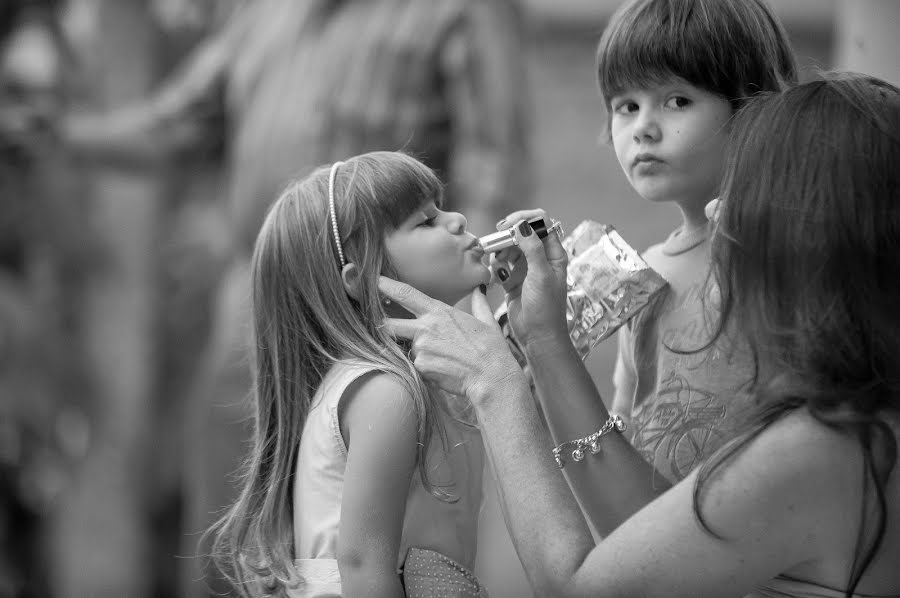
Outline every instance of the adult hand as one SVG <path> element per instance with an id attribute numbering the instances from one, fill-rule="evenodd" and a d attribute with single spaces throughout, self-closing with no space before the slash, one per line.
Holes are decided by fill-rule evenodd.
<path id="1" fill-rule="evenodd" d="M 510 325 L 517 340 L 526 347 L 531 346 L 534 341 L 568 335 L 565 317 L 567 255 L 557 234 L 549 234 L 542 242 L 531 230 L 527 220 L 539 217 L 546 218 L 545 212 L 539 209 L 518 211 L 509 214 L 498 228 L 514 227 L 518 246 L 502 250 L 491 256 L 491 269 L 504 288 Z"/>
<path id="2" fill-rule="evenodd" d="M 381 293 L 414 315 L 414 319 L 387 318 L 384 325 L 394 337 L 411 341 L 410 356 L 419 372 L 428 380 L 443 390 L 454 394 L 466 396 L 474 402 L 488 395 L 496 385 L 509 384 L 518 377 L 525 384 L 524 376 L 509 350 L 484 294 L 477 290 L 472 294 L 472 315 L 468 314 L 429 297 L 409 285 L 381 276 L 379 284 Z"/>

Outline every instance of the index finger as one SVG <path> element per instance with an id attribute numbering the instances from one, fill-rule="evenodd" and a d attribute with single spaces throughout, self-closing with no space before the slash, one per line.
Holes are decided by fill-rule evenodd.
<path id="1" fill-rule="evenodd" d="M 415 337 L 422 325 L 417 319 L 411 319 L 385 318 L 384 322 L 384 326 L 388 333 L 396 339 L 413 341 Z"/>
<path id="2" fill-rule="evenodd" d="M 499 223 L 497 228 L 501 230 L 509 228 L 516 224 L 522 220 L 530 220 L 536 218 L 546 218 L 546 210 L 539 208 L 534 208 L 532 209 L 524 209 L 513 212 L 509 214 Z"/>
<path id="3" fill-rule="evenodd" d="M 417 317 L 425 314 L 444 304 L 437 300 L 430 297 L 409 285 L 384 276 L 380 276 L 378 286 L 380 291 L 383 295 L 401 306 Z"/>

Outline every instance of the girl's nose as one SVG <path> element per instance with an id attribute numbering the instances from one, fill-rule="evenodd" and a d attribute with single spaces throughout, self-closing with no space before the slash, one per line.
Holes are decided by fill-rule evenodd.
<path id="1" fill-rule="evenodd" d="M 633 134 L 635 142 L 658 141 L 661 136 L 661 130 L 654 114 L 650 111 L 643 111 L 635 122 Z"/>
<path id="2" fill-rule="evenodd" d="M 464 215 L 458 212 L 448 212 L 448 230 L 455 234 L 461 234 L 465 232 L 467 227 L 467 221 Z"/>

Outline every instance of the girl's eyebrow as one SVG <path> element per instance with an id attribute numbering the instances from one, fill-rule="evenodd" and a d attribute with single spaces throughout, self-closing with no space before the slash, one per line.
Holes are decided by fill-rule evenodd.
<path id="1" fill-rule="evenodd" d="M 422 205 L 408 216 L 406 222 L 413 226 L 417 226 L 422 221 L 436 217 L 437 213 L 432 204 L 430 205 Z"/>
<path id="2" fill-rule="evenodd" d="M 666 90 L 670 92 L 689 93 L 691 93 L 694 88 L 691 84 L 681 81 L 666 85 Z"/>

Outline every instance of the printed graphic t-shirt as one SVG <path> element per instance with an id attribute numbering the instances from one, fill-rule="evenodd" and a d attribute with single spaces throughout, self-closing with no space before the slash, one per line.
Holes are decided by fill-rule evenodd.
<path id="1" fill-rule="evenodd" d="M 746 350 L 736 350 L 731 343 L 723 341 L 708 349 L 697 352 L 692 351 L 707 344 L 716 323 L 715 300 L 710 299 L 707 283 L 709 268 L 709 227 L 685 235 L 678 229 L 663 243 L 650 247 L 643 255 L 644 259 L 670 283 L 666 300 L 654 309 L 655 321 L 636 325 L 635 319 L 619 331 L 619 351 L 614 376 L 615 394 L 612 410 L 628 421 L 628 433 L 634 446 L 669 482 L 677 482 L 732 437 L 746 415 L 752 403 L 745 386 L 752 374 L 752 362 Z"/>

